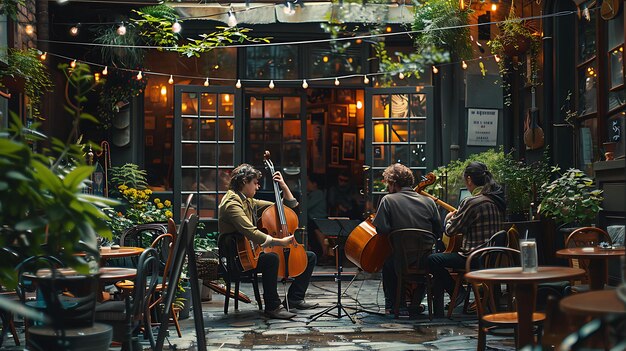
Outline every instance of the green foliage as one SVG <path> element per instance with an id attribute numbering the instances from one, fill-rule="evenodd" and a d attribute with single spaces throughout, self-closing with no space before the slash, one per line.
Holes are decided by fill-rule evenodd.
<path id="1" fill-rule="evenodd" d="M 472 12 L 470 8 L 460 10 L 458 1 L 446 0 L 431 0 L 423 3 L 415 1 L 416 8 L 412 28 L 413 31 L 420 31 L 415 35 L 414 42 L 417 48 L 425 48 L 434 47 L 441 51 L 448 52 L 455 60 L 473 58 L 470 38 L 469 16 Z"/>
<path id="2" fill-rule="evenodd" d="M 32 130 L 25 129 L 18 117 L 14 116 L 9 130 L 1 132 L 3 136 L 0 140 L 0 221 L 3 225 L 0 231 L 0 246 L 14 251 L 19 256 L 0 255 L 0 284 L 13 287 L 16 282 L 16 263 L 30 256 L 46 254 L 57 257 L 67 264 L 84 273 L 87 269 L 84 259 L 74 255 L 75 252 L 87 250 L 97 254 L 96 234 L 111 238 L 111 232 L 107 224 L 107 218 L 98 207 L 111 206 L 115 201 L 91 195 L 84 192 L 94 167 L 86 165 L 82 144 L 66 144 L 54 138 L 51 142 L 52 147 L 38 152 L 33 150 L 33 142 L 44 142 L 45 137 Z"/>
<path id="3" fill-rule="evenodd" d="M 392 76 L 401 72 L 407 77 L 414 76 L 418 78 L 434 64 L 449 61 L 449 54 L 440 50 L 434 46 L 423 47 L 418 51 L 413 52 L 409 54 L 404 54 L 400 52 L 395 52 L 396 61 L 389 56 L 383 41 L 379 41 L 374 45 L 374 49 L 379 61 L 379 71 L 387 74 L 378 78 L 381 86 L 387 86 L 391 84 Z"/>
<path id="4" fill-rule="evenodd" d="M 61 64 L 57 67 L 64 73 L 66 80 L 65 92 L 66 104 L 65 108 L 71 117 L 75 125 L 73 129 L 76 133 L 68 136 L 68 142 L 79 139 L 79 125 L 81 121 L 86 120 L 95 123 L 99 123 L 98 119 L 92 115 L 84 111 L 83 105 L 87 102 L 87 94 L 96 88 L 98 84 L 91 73 L 89 65 L 78 62 L 74 68 L 69 68 L 69 64 Z"/>
<path id="5" fill-rule="evenodd" d="M 110 128 L 114 116 L 119 112 L 120 108 L 130 103 L 133 98 L 138 96 L 144 92 L 148 80 L 145 76 L 140 80 L 136 79 L 136 73 L 127 70 L 110 70 L 100 94 L 98 110 L 98 114 L 103 128 L 106 129 Z"/>
<path id="6" fill-rule="evenodd" d="M 119 186 L 124 185 L 130 188 L 135 188 L 141 190 L 146 189 L 148 185 L 146 178 L 147 174 L 146 170 L 141 170 L 136 164 L 128 163 L 122 166 L 110 168 L 108 176 L 112 195 L 120 197 L 121 193 L 117 190 Z"/>
<path id="7" fill-rule="evenodd" d="M 600 206 L 603 200 L 602 193 L 604 191 L 596 189 L 593 179 L 589 177 L 581 170 L 571 168 L 561 175 L 559 167 L 554 167 L 553 172 L 560 176 L 550 183 L 546 183 L 542 188 L 543 199 L 539 208 L 539 212 L 545 216 L 554 219 L 557 224 L 561 224 L 576 223 L 582 226 L 588 226 L 592 224 L 601 208 Z"/>
<path id="8" fill-rule="evenodd" d="M 180 35 L 172 31 L 172 27 L 178 20 L 178 16 L 173 8 L 163 4 L 159 5 L 146 7 L 132 11 L 140 17 L 137 19 L 133 19 L 132 22 L 137 25 L 140 37 L 146 38 L 149 44 L 159 46 L 175 46 L 180 38 Z"/>
<path id="9" fill-rule="evenodd" d="M 53 85 L 47 68 L 40 59 L 40 54 L 37 50 L 33 48 L 21 50 L 10 48 L 8 51 L 8 65 L 0 70 L 0 77 L 10 76 L 14 78 L 23 78 L 25 81 L 24 92 L 30 99 L 33 117 L 40 117 L 39 108 L 42 96 L 47 92 L 52 91 Z"/>
<path id="10" fill-rule="evenodd" d="M 199 57 L 201 53 L 208 52 L 218 47 L 221 47 L 233 44 L 254 43 L 269 43 L 271 38 L 258 38 L 252 37 L 248 34 L 253 30 L 247 28 L 233 27 L 221 27 L 216 27 L 217 31 L 205 34 L 201 34 L 199 39 L 188 38 L 187 42 L 171 49 L 187 57 Z"/>
<path id="11" fill-rule="evenodd" d="M 490 48 L 491 52 L 499 57 L 498 65 L 502 82 L 502 86 L 505 90 L 505 97 L 504 102 L 506 106 L 511 106 L 511 89 L 510 84 L 506 83 L 506 76 L 517 71 L 524 66 L 525 61 L 519 60 L 515 62 L 507 54 L 507 48 L 514 47 L 516 50 L 520 48 L 521 43 L 530 42 L 530 72 L 526 72 L 529 76 L 525 78 L 535 86 L 538 67 L 538 57 L 541 45 L 541 37 L 523 20 L 516 15 L 512 8 L 506 20 L 499 25 L 501 33 L 487 43 Z"/>
<path id="12" fill-rule="evenodd" d="M 0 14 L 5 14 L 10 18 L 15 20 L 17 18 L 18 8 L 20 6 L 25 6 L 25 0 L 0 0 Z"/>

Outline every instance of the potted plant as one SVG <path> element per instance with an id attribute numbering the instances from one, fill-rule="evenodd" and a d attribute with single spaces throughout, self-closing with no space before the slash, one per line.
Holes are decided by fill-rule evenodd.
<path id="1" fill-rule="evenodd" d="M 572 168 L 569 169 L 552 182 L 544 184 L 541 189 L 543 198 L 538 209 L 539 213 L 554 220 L 556 224 L 561 225 L 590 226 L 595 220 L 599 211 L 602 209 L 601 204 L 603 200 L 602 190 L 596 189 L 593 179 L 589 178 L 582 170 Z M 559 174 L 560 168 L 554 167 L 553 172 Z"/>

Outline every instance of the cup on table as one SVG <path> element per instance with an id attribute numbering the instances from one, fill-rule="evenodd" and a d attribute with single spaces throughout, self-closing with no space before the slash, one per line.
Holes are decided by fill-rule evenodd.
<path id="1" fill-rule="evenodd" d="M 526 239 L 520 239 L 519 243 L 521 258 L 521 262 L 522 272 L 529 273 L 533 273 L 537 272 L 538 262 L 538 258 L 536 242 L 534 238 L 528 238 Z"/>

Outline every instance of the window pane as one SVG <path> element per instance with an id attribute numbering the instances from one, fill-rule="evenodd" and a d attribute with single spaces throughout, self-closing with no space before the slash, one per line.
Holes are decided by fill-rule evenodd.
<path id="1" fill-rule="evenodd" d="M 234 114 L 234 94 L 221 94 L 220 97 L 220 105 L 219 116 L 222 117 L 232 117 Z"/>
<path id="2" fill-rule="evenodd" d="M 219 163 L 217 163 L 221 166 L 228 166 L 232 167 L 234 163 L 234 145 L 230 144 L 220 144 L 219 147 Z"/>
<path id="3" fill-rule="evenodd" d="M 596 19 L 597 17 L 596 12 L 590 9 L 589 14 L 590 12 L 591 21 L 581 20 L 578 21 L 578 34 L 579 32 L 578 41 L 579 61 L 580 63 L 584 62 L 593 57 L 596 53 Z"/>
<path id="4" fill-rule="evenodd" d="M 283 155 L 284 159 L 283 167 L 288 167 L 299 166 L 300 162 L 300 143 L 285 143 L 284 146 L 284 151 Z"/>
<path id="5" fill-rule="evenodd" d="M 580 68 L 578 74 L 578 85 L 579 89 L 578 104 L 578 111 L 580 116 L 597 112 L 597 90 L 596 83 L 597 69 L 595 66 L 595 61 L 592 61 L 591 63 Z"/>
<path id="6" fill-rule="evenodd" d="M 201 111 L 201 115 L 204 116 L 209 116 L 214 117 L 216 114 L 216 94 L 203 93 L 200 100 Z"/>
<path id="7" fill-rule="evenodd" d="M 214 119 L 201 119 L 200 121 L 201 125 L 200 136 L 200 140 L 211 141 L 217 140 L 216 139 L 216 120 Z"/>
<path id="8" fill-rule="evenodd" d="M 405 119 L 401 121 L 393 121 L 390 123 L 391 133 L 391 142 L 407 142 L 408 138 L 408 123 Z"/>
<path id="9" fill-rule="evenodd" d="M 262 117 L 263 107 L 262 100 L 258 99 L 254 97 L 250 97 L 250 117 L 254 119 L 255 118 L 260 118 Z"/>
<path id="10" fill-rule="evenodd" d="M 296 63 L 300 60 L 297 55 L 297 47 L 289 45 L 280 45 L 282 46 L 260 47 L 256 47 L 246 48 L 246 72 L 247 78 L 272 79 L 293 79 L 297 78 L 298 67 Z"/>
<path id="11" fill-rule="evenodd" d="M 298 119 L 300 115 L 300 107 L 301 101 L 300 97 L 283 97 L 283 108 L 284 118 L 291 119 Z"/>
<path id="12" fill-rule="evenodd" d="M 266 120 L 265 123 L 265 141 L 281 142 L 280 141 L 282 136 L 281 133 L 281 121 L 279 120 Z"/>
<path id="13" fill-rule="evenodd" d="M 266 98 L 264 102 L 264 110 L 265 108 L 264 114 L 265 118 L 281 118 L 281 102 L 280 98 L 270 99 Z"/>
<path id="14" fill-rule="evenodd" d="M 182 144 L 182 155 L 181 162 L 183 166 L 189 166 L 196 165 L 197 163 L 197 152 L 198 144 L 193 144 L 185 143 L 187 144 Z"/>
<path id="15" fill-rule="evenodd" d="M 405 164 L 405 165 L 409 163 L 409 145 L 392 145 L 390 146 L 391 152 L 391 162 L 389 163 L 400 163 Z"/>
<path id="16" fill-rule="evenodd" d="M 389 146 L 387 145 L 373 145 L 372 150 L 373 157 L 374 161 L 374 166 L 377 167 L 385 167 L 389 165 L 390 163 L 388 160 L 390 156 L 389 155 Z"/>
<path id="17" fill-rule="evenodd" d="M 374 124 L 373 137 L 373 141 L 376 142 L 384 142 L 388 141 L 387 136 L 387 129 L 388 125 L 387 122 L 379 121 L 375 121 Z"/>
<path id="18" fill-rule="evenodd" d="M 409 113 L 409 94 L 395 94 L 391 96 L 391 117 L 408 117 Z"/>
<path id="19" fill-rule="evenodd" d="M 587 120 L 586 120 L 581 124 L 579 145 L 580 151 L 579 168 L 591 176 L 593 173 L 592 164 L 596 159 L 596 155 L 598 155 L 597 144 L 597 127 L 596 118 L 592 118 Z"/>
<path id="20" fill-rule="evenodd" d="M 185 141 L 197 141 L 198 124 L 198 120 L 195 118 L 182 118 L 182 140 Z"/>
<path id="21" fill-rule="evenodd" d="M 310 58 L 311 61 L 310 70 L 311 77 L 323 77 L 361 73 L 362 71 L 362 64 L 360 52 L 360 48 L 356 47 L 346 49 L 342 52 L 334 52 L 329 48 L 321 48 L 313 49 Z"/>
<path id="22" fill-rule="evenodd" d="M 411 120 L 410 123 L 410 137 L 409 141 L 412 142 L 426 142 L 426 120 L 424 119 L 420 119 L 418 120 Z"/>
<path id="23" fill-rule="evenodd" d="M 620 89 L 621 90 L 610 92 L 608 94 L 608 107 L 609 111 L 613 111 L 613 110 L 622 106 L 626 103 L 626 90 Z"/>
<path id="24" fill-rule="evenodd" d="M 411 145 L 410 148 L 411 146 L 410 152 L 411 152 L 410 156 L 411 158 L 410 167 L 425 167 L 426 165 L 426 145 L 422 144 L 417 144 L 419 145 Z"/>
<path id="25" fill-rule="evenodd" d="M 610 84 L 610 88 L 614 88 L 624 84 L 623 65 L 623 46 L 620 46 L 619 48 L 609 53 L 609 62 Z"/>
<path id="26" fill-rule="evenodd" d="M 184 191 L 196 191 L 198 169 L 196 168 L 192 168 L 194 169 L 181 169 L 182 175 L 181 190 Z"/>
<path id="27" fill-rule="evenodd" d="M 426 95 L 422 94 L 413 94 L 411 95 L 411 99 L 410 116 L 413 117 L 426 117 Z"/>
<path id="28" fill-rule="evenodd" d="M 621 11 L 620 15 L 607 22 L 608 34 L 608 48 L 610 49 L 614 48 L 619 45 L 624 43 L 624 26 L 623 11 Z"/>
<path id="29" fill-rule="evenodd" d="M 218 145 L 210 143 L 212 144 L 201 144 L 199 145 L 200 153 L 200 164 L 202 165 L 215 166 L 216 162 L 216 158 L 217 146 Z"/>
<path id="30" fill-rule="evenodd" d="M 219 176 L 218 181 L 218 190 L 221 191 L 226 191 L 229 189 L 230 181 L 230 175 L 232 171 L 232 169 L 228 168 L 220 168 L 218 172 Z"/>
<path id="31" fill-rule="evenodd" d="M 222 141 L 234 141 L 234 126 L 233 119 L 219 119 L 219 140 Z"/>
<path id="32" fill-rule="evenodd" d="M 200 180 L 198 188 L 198 191 L 202 192 L 213 191 L 217 191 L 217 179 L 216 175 L 217 173 L 215 169 L 200 169 Z"/>
<path id="33" fill-rule="evenodd" d="M 183 115 L 189 115 L 198 116 L 198 93 L 181 93 L 181 111 Z"/>
<path id="34" fill-rule="evenodd" d="M 297 141 L 299 142 L 301 138 L 300 121 L 298 120 L 292 120 L 288 121 L 284 121 L 283 126 L 283 142 Z"/>
<path id="35" fill-rule="evenodd" d="M 385 118 L 389 116 L 388 111 L 388 99 L 389 99 L 388 95 L 372 95 L 372 118 Z"/>

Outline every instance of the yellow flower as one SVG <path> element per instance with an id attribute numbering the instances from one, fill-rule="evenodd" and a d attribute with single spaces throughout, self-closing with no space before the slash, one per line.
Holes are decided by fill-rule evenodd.
<path id="1" fill-rule="evenodd" d="M 171 201 L 167 200 L 165 200 L 164 203 L 165 206 L 170 207 L 171 205 Z"/>
<path id="2" fill-rule="evenodd" d="M 154 201 L 155 204 L 157 204 L 161 202 L 162 201 L 158 198 L 155 198 Z"/>
<path id="3" fill-rule="evenodd" d="M 119 186 L 118 185 L 118 189 L 121 191 L 125 191 L 124 190 L 128 189 L 128 186 L 127 186 L 123 184 Z"/>
<path id="4" fill-rule="evenodd" d="M 152 194 L 152 190 L 150 189 L 145 189 L 144 192 L 148 195 Z"/>
<path id="5" fill-rule="evenodd" d="M 171 218 L 173 217 L 173 213 L 171 211 L 167 210 L 166 212 L 165 210 L 165 215 L 167 218 Z"/>
<path id="6" fill-rule="evenodd" d="M 158 209 L 162 209 L 164 206 L 164 204 L 162 203 L 158 203 L 156 204 Z"/>

